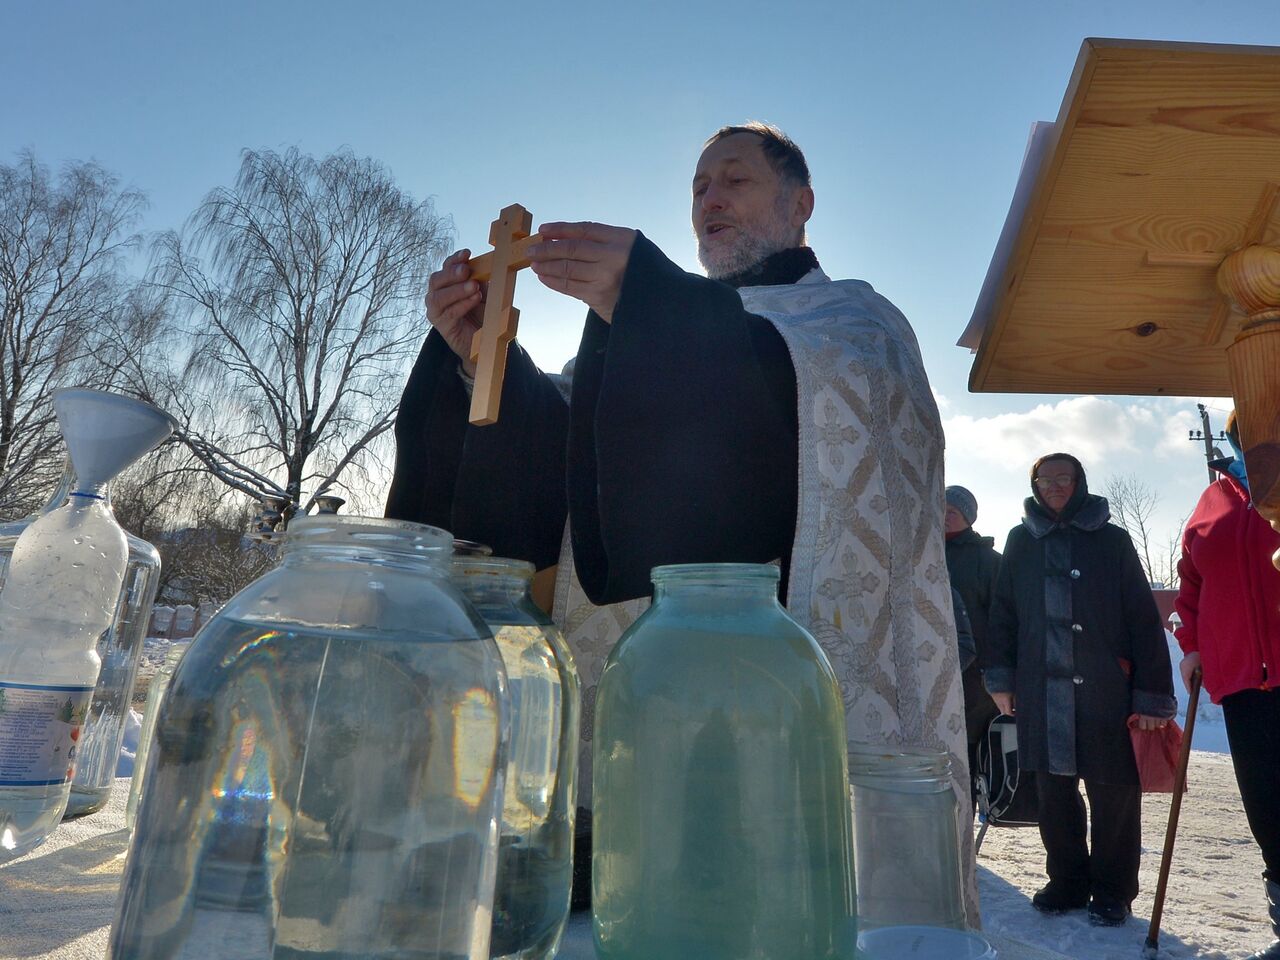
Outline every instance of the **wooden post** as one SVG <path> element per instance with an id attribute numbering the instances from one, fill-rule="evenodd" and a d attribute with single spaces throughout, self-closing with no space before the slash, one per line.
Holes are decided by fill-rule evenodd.
<path id="1" fill-rule="evenodd" d="M 1217 273 L 1218 288 L 1243 311 L 1247 318 L 1233 344 L 1227 348 L 1228 366 L 1251 497 L 1258 512 L 1280 532 L 1280 249 L 1253 244 L 1231 254 L 1223 262 Z M 1280 569 L 1280 550 L 1272 559 Z"/>
<path id="2" fill-rule="evenodd" d="M 538 235 L 530 236 L 532 215 L 519 204 L 512 204 L 501 211 L 499 218 L 492 223 L 489 239 L 493 252 L 470 260 L 471 279 L 489 284 L 486 296 L 483 324 L 473 337 L 469 355 L 477 368 L 469 419 L 472 424 L 481 425 L 493 424 L 498 419 L 508 344 L 516 335 L 519 312 L 513 305 L 516 272 L 529 264 L 526 253 L 529 247 L 541 239 Z"/>

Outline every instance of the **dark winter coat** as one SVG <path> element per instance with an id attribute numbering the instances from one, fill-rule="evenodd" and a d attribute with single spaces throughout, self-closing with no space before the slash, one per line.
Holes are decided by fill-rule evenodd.
<path id="1" fill-rule="evenodd" d="M 1009 532 L 988 621 L 985 681 L 990 692 L 1014 692 L 1020 763 L 1028 769 L 1116 784 L 1138 784 L 1127 720 L 1131 712 L 1168 718 L 1175 714 L 1171 665 L 1160 614 L 1128 533 L 1109 522 L 1107 500 L 1085 493 L 1061 521 L 1030 497 L 1023 523 Z"/>
<path id="2" fill-rule="evenodd" d="M 982 683 L 980 666 L 987 661 L 986 644 L 988 613 L 1000 564 L 1000 554 L 994 548 L 994 538 L 981 536 L 970 527 L 946 541 L 946 559 L 952 587 L 959 595 L 967 612 L 977 654 L 976 662 L 965 667 L 962 674 L 966 718 L 970 727 L 984 727 L 997 712 Z"/>
<path id="3" fill-rule="evenodd" d="M 1180 589 L 1175 605 L 1182 623 L 1176 634 L 1184 653 L 1200 651 L 1203 685 L 1215 703 L 1237 691 L 1280 686 L 1280 576 L 1270 557 L 1280 546 L 1280 536 L 1252 506 L 1249 495 L 1236 479 L 1224 474 L 1204 491 L 1185 528 L 1179 565 Z"/>
<path id="4" fill-rule="evenodd" d="M 999 569 L 1001 556 L 994 548 L 994 538 L 981 536 L 971 527 L 945 541 L 946 559 L 952 587 L 959 593 L 968 613 L 971 627 L 980 657 L 984 655 L 989 607 Z"/>

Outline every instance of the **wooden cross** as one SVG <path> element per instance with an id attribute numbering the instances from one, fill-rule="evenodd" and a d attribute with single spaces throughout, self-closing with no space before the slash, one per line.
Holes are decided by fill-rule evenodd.
<path id="1" fill-rule="evenodd" d="M 531 214 L 520 204 L 512 204 L 501 211 L 498 219 L 492 222 L 489 239 L 494 251 L 469 260 L 471 280 L 488 283 L 482 327 L 474 333 L 469 356 L 477 367 L 469 419 L 472 424 L 487 425 L 497 422 L 505 370 L 508 343 L 516 336 L 519 312 L 513 305 L 516 272 L 529 265 L 527 250 L 542 239 L 539 234 L 529 235 L 532 222 Z"/>

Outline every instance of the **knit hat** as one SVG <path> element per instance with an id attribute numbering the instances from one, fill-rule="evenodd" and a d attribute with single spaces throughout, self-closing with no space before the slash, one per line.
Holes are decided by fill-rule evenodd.
<path id="1" fill-rule="evenodd" d="M 976 521 L 978 505 L 975 497 L 968 489 L 958 485 L 946 486 L 945 493 L 945 499 L 947 504 L 956 508 L 970 526 Z"/>

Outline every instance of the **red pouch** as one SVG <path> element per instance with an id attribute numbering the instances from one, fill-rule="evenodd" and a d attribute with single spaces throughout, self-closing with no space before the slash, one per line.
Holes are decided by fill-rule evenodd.
<path id="1" fill-rule="evenodd" d="M 1133 714 L 1127 720 L 1133 747 L 1142 793 L 1173 793 L 1183 740 L 1183 732 L 1176 720 L 1170 719 L 1166 726 L 1152 730 L 1141 730 L 1138 726 L 1138 714 Z M 1186 792 L 1185 782 L 1182 791 Z"/>

